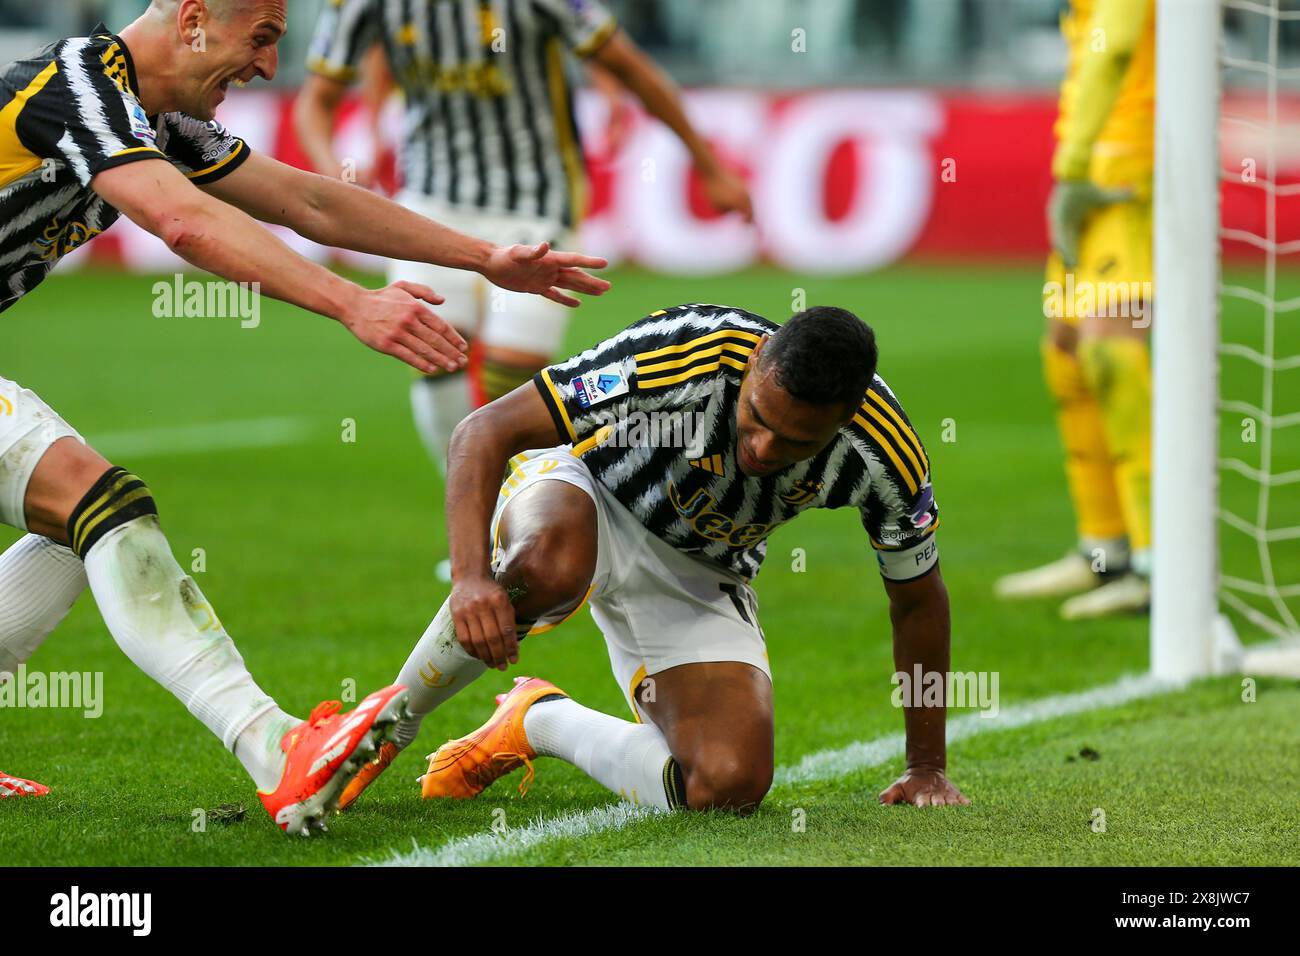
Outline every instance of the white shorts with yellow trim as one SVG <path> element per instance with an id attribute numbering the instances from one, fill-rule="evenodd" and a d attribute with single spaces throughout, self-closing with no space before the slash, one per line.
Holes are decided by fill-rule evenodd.
<path id="1" fill-rule="evenodd" d="M 0 376 L 0 522 L 23 531 L 27 531 L 24 506 L 27 488 L 37 464 L 54 443 L 67 436 L 84 442 L 79 434 L 34 393 Z"/>
<path id="2" fill-rule="evenodd" d="M 512 500 L 525 489 L 543 480 L 560 480 L 580 488 L 591 497 L 596 506 L 598 543 L 597 566 L 586 600 L 594 620 L 605 637 L 613 674 L 638 721 L 642 716 L 637 704 L 654 686 L 640 687 L 646 678 L 682 664 L 733 661 L 749 664 L 772 678 L 764 638 L 759 622 L 757 597 L 744 577 L 678 550 L 647 530 L 591 473 L 569 444 L 551 449 L 528 451 L 512 459 L 513 470 L 501 488 L 492 522 L 495 567 L 502 553 L 497 545 L 500 519 Z M 574 614 L 576 610 L 564 618 L 539 620 L 529 635 L 546 632 Z"/>
<path id="3" fill-rule="evenodd" d="M 476 273 L 428 264 L 393 260 L 388 267 L 388 282 L 407 281 L 430 286 L 447 301 L 435 311 L 462 333 L 479 336 L 485 344 L 550 357 L 557 354 L 564 341 L 569 309 L 536 295 L 517 293 L 497 288 Z M 576 238 L 557 224 L 546 220 L 452 207 L 424 195 L 407 191 L 397 196 L 397 201 L 408 209 L 455 230 L 499 245 L 536 244 L 545 241 L 571 252 Z"/>

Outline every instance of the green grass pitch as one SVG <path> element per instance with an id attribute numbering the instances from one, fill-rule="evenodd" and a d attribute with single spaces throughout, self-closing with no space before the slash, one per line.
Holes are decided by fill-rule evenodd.
<path id="1" fill-rule="evenodd" d="M 446 552 L 440 487 L 409 422 L 406 370 L 362 349 L 327 322 L 266 302 L 259 329 L 241 329 L 237 319 L 155 319 L 151 279 L 84 272 L 56 278 L 4 317 L 2 373 L 36 390 L 106 453 L 150 483 L 182 566 L 201 548 L 207 570 L 195 575 L 263 686 L 298 715 L 354 682 L 359 695 L 389 681 L 446 595 L 432 571 Z M 779 786 L 752 819 L 693 814 L 635 821 L 619 830 L 562 837 L 498 859 L 523 864 L 1299 864 L 1300 768 L 1294 757 L 1300 722 L 1300 687 L 1261 679 L 1255 703 L 1243 703 L 1240 677 L 1207 680 L 1186 691 L 959 740 L 949 749 L 950 774 L 975 803 L 962 809 L 881 808 L 874 799 L 902 768 L 897 760 L 831 780 Z M 1004 607 L 990 598 L 995 576 L 1059 556 L 1073 537 L 1055 430 L 1038 363 L 1040 277 L 1036 267 L 914 266 L 854 278 L 824 279 L 758 270 L 731 277 L 682 280 L 616 269 L 616 291 L 576 313 L 568 344 L 579 349 L 656 308 L 691 301 L 725 302 L 784 319 L 799 288 L 809 302 L 849 306 L 877 327 L 885 374 L 929 448 L 940 509 L 942 567 L 953 598 L 953 669 L 999 672 L 1002 708 L 1102 685 L 1147 667 L 1145 619 L 1063 625 L 1051 603 Z M 6 863 L 51 865 L 347 865 L 486 833 L 501 816 L 509 827 L 612 804 L 611 795 L 567 765 L 543 760 L 525 798 L 507 778 L 477 801 L 453 805 L 421 802 L 415 782 L 423 754 L 480 723 L 509 678 L 493 671 L 426 721 L 422 737 L 324 839 L 286 839 L 268 820 L 237 763 L 172 698 L 129 665 L 85 597 L 30 664 L 41 671 L 103 671 L 105 711 L 98 720 L 65 710 L 0 710 L 0 768 L 51 785 L 50 798 L 0 802 L 0 843 Z M 808 754 L 900 732 L 902 716 L 890 706 L 890 634 L 884 594 L 856 514 L 818 512 L 779 531 L 757 582 L 776 680 L 778 766 L 791 766 Z M 526 644 L 518 673 L 545 675 L 591 706 L 624 714 L 599 635 L 587 614 Z M 301 434 L 288 444 L 227 429 L 217 450 L 141 445 L 153 430 L 288 418 Z M 241 803 L 247 815 L 194 832 L 195 810 Z M 1254 545 L 1228 555 L 1244 578 L 1257 573 Z M 1277 576 L 1300 582 L 1300 560 L 1278 548 Z M 1279 434 L 1272 450 L 1275 470 L 1300 458 Z M 1253 513 L 1255 489 L 1233 485 L 1233 507 Z M 1300 523 L 1295 496 L 1276 494 L 1284 523 Z M 1276 351 L 1300 354 L 1300 335 L 1283 328 Z M 1253 336 L 1254 314 L 1239 308 L 1226 316 Z M 1258 389 L 1246 371 L 1224 370 L 1242 392 Z M 806 550 L 806 571 L 792 570 L 793 549 Z M 355 443 L 342 441 L 345 419 L 355 423 Z M 1279 383 L 1278 402 L 1300 393 Z M 1231 420 L 1223 441 L 1241 441 Z"/>

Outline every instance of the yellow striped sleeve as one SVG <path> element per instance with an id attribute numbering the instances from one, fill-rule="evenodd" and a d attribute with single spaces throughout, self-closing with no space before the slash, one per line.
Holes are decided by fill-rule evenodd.
<path id="1" fill-rule="evenodd" d="M 723 329 L 680 344 L 668 346 L 637 354 L 636 359 L 638 367 L 643 363 L 649 363 L 655 360 L 671 356 L 677 356 L 708 345 L 722 339 L 735 338 L 750 342 L 755 345 L 759 342 L 762 336 L 740 330 Z"/>
<path id="2" fill-rule="evenodd" d="M 918 484 L 923 482 L 926 472 L 911 445 L 889 419 L 878 410 L 866 405 L 867 417 L 873 421 L 889 435 L 895 439 L 894 445 L 901 450 L 912 467 L 911 475 L 916 479 Z"/>
<path id="3" fill-rule="evenodd" d="M 919 489 L 919 485 L 911 471 L 899 457 L 897 453 L 889 442 L 863 414 L 860 412 L 854 416 L 853 422 L 863 429 L 887 455 L 908 486 L 910 493 L 915 495 Z"/>
<path id="4" fill-rule="evenodd" d="M 534 380 L 538 385 L 541 395 L 557 424 L 562 424 L 564 433 L 570 442 L 577 442 L 578 438 L 565 404 L 551 376 L 550 369 L 542 369 Z"/>
<path id="5" fill-rule="evenodd" d="M 742 371 L 746 370 L 747 362 L 739 360 L 727 355 L 721 355 L 717 360 L 676 374 L 651 378 L 643 378 L 638 374 L 637 387 L 642 391 L 654 388 L 660 388 L 680 384 L 692 378 L 718 372 L 723 365 Z"/>

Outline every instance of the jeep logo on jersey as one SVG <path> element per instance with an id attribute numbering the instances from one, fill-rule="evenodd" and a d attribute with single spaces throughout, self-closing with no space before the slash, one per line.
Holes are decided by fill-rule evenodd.
<path id="1" fill-rule="evenodd" d="M 754 523 L 737 526 L 732 519 L 710 509 L 714 502 L 713 496 L 701 489 L 696 490 L 688 499 L 682 501 L 674 484 L 670 481 L 667 486 L 669 500 L 678 514 L 698 535 L 712 541 L 722 541 L 732 548 L 749 548 L 766 538 L 774 525 Z"/>
<path id="2" fill-rule="evenodd" d="M 580 375 L 573 383 L 581 407 L 588 408 L 604 401 L 629 393 L 629 386 L 621 365 L 614 364 Z"/>

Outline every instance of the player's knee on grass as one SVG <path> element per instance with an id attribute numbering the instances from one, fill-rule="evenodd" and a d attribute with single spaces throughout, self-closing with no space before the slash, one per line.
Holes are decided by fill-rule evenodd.
<path id="1" fill-rule="evenodd" d="M 754 755 L 740 748 L 726 744 L 717 744 L 700 749 L 684 763 L 679 759 L 685 781 L 687 804 L 691 810 L 726 810 L 741 814 L 751 813 L 758 808 L 772 785 L 773 769 L 771 760 L 754 760 Z"/>
<path id="2" fill-rule="evenodd" d="M 571 540 L 572 536 L 541 532 L 528 533 L 511 543 L 496 576 L 507 590 L 517 593 L 514 603 L 517 615 L 521 620 L 534 621 L 545 616 L 570 612 L 579 605 L 588 591 L 596 566 L 596 546 L 594 540 Z"/>

